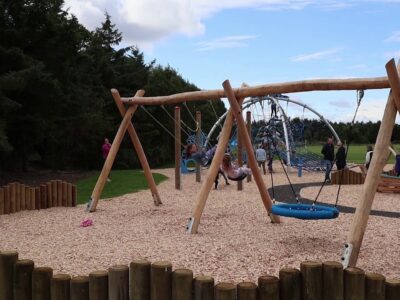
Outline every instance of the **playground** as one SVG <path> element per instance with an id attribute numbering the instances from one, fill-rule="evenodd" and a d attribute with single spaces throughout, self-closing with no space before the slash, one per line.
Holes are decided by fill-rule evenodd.
<path id="1" fill-rule="evenodd" d="M 0 236 L 0 249 L 17 249 L 21 258 L 33 259 L 38 266 L 51 266 L 55 273 L 66 273 L 72 275 L 85 275 L 95 270 L 107 269 L 112 265 L 127 264 L 134 259 L 145 258 L 151 261 L 170 260 L 175 268 L 189 268 L 197 275 L 211 275 L 217 282 L 226 281 L 237 283 L 243 281 L 255 281 L 261 275 L 278 275 L 279 270 L 284 267 L 299 268 L 300 262 L 306 260 L 337 261 L 342 253 L 343 243 L 349 230 L 354 213 L 341 213 L 337 219 L 308 221 L 287 218 L 280 224 L 272 224 L 266 214 L 254 181 L 243 183 L 245 189 L 239 193 L 235 182 L 228 186 L 221 180 L 218 190 L 211 190 L 198 233 L 194 236 L 186 232 L 187 217 L 191 214 L 197 192 L 202 184 L 195 181 L 195 173 L 182 176 L 182 190 L 175 190 L 173 183 L 173 169 L 153 170 L 170 178 L 157 186 L 166 205 L 154 206 L 150 193 L 146 190 L 103 201 L 94 214 L 86 213 L 83 204 L 73 208 L 58 207 L 39 211 L 29 211 L 0 216 L 1 231 L 7 233 Z M 357 266 L 369 272 L 378 272 L 389 278 L 398 277 L 400 231 L 400 218 L 376 216 L 371 214 Z M 400 211 L 399 194 L 377 194 L 372 209 L 380 211 Z M 362 185 L 342 185 L 339 204 L 356 207 Z M 295 173 L 290 174 L 293 184 L 322 182 L 323 173 L 305 172 L 301 178 Z M 334 203 L 338 185 L 327 185 L 318 199 L 322 203 Z M 276 187 L 287 186 L 287 180 L 278 162 L 274 161 L 274 183 Z M 313 199 L 318 191 L 319 185 L 301 189 L 301 197 Z M 79 227 L 80 222 L 87 217 L 93 219 L 93 226 L 83 228 Z M 270 187 L 270 175 L 262 175 L 266 185 Z M 206 176 L 208 170 L 203 170 L 201 175 Z"/>

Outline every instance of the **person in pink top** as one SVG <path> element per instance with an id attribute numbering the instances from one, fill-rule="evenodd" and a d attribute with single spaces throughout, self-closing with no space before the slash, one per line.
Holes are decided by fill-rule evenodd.
<path id="1" fill-rule="evenodd" d="M 103 159 L 106 160 L 112 145 L 111 144 L 108 139 L 109 138 L 105 138 L 104 141 L 103 146 L 102 144 L 102 149 Z M 109 178 L 107 178 L 107 181 L 111 181 L 111 179 Z"/>
<path id="2" fill-rule="evenodd" d="M 234 180 L 243 180 L 247 175 L 251 175 L 251 169 L 250 169 L 246 167 L 240 167 L 232 163 L 231 157 L 229 154 L 225 154 L 223 158 L 222 165 L 222 170 L 226 173 L 227 173 L 229 179 Z"/>

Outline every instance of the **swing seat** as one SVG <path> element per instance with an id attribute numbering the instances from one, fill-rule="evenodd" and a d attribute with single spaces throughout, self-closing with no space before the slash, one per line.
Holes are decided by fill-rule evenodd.
<path id="1" fill-rule="evenodd" d="M 228 176 L 228 179 L 232 181 L 241 181 L 247 177 L 247 174 L 242 174 L 240 177 L 234 178 Z"/>
<path id="2" fill-rule="evenodd" d="M 302 204 L 274 204 L 272 207 L 272 213 L 276 215 L 295 218 L 300 219 L 333 219 L 338 217 L 339 213 L 338 209 L 335 207 L 326 206 L 322 205 Z"/>

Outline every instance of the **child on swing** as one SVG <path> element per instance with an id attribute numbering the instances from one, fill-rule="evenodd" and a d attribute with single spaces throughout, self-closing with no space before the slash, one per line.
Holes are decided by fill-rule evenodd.
<path id="1" fill-rule="evenodd" d="M 238 181 L 244 179 L 247 175 L 251 175 L 251 169 L 250 169 L 246 167 L 240 167 L 232 163 L 232 160 L 230 155 L 229 154 L 225 154 L 223 158 L 222 165 L 221 167 L 224 172 L 227 173 L 229 179 Z"/>

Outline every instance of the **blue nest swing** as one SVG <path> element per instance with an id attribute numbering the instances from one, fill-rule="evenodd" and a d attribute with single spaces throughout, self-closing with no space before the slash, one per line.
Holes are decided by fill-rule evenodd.
<path id="1" fill-rule="evenodd" d="M 300 219 L 308 220 L 309 219 L 333 219 L 338 217 L 339 213 L 338 209 L 335 207 L 326 206 L 322 205 L 308 204 L 274 204 L 272 207 L 272 213 L 276 215 L 295 218 Z"/>

